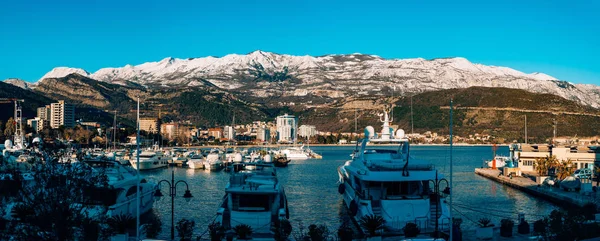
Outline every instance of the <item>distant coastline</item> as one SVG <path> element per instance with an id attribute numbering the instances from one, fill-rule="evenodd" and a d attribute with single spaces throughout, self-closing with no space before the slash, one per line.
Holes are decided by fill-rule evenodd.
<path id="1" fill-rule="evenodd" d="M 178 148 L 218 148 L 222 147 L 233 148 L 269 148 L 290 147 L 295 145 L 287 144 L 270 144 L 268 145 L 228 145 L 230 146 L 222 145 L 217 145 L 195 146 L 181 146 L 167 147 L 167 149 Z M 337 147 L 335 146 L 344 147 L 351 147 L 356 146 L 356 142 L 352 144 L 317 144 L 303 145 L 306 147 Z M 475 144 L 460 143 L 456 143 L 452 146 L 467 147 L 474 147 L 478 146 L 485 147 L 491 147 L 495 144 Z M 410 144 L 413 146 L 449 146 L 449 144 Z M 507 146 L 510 144 L 497 144 L 495 145 L 499 147 L 503 146 Z M 296 146 L 300 146 L 303 144 L 298 144 Z"/>

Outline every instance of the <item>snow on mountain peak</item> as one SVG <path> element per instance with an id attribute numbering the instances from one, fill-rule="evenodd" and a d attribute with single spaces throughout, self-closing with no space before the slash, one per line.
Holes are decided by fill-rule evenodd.
<path id="1" fill-rule="evenodd" d="M 31 86 L 31 84 L 21 79 L 15 78 L 10 78 L 5 80 L 2 82 L 9 84 L 19 87 L 23 89 L 29 89 Z"/>
<path id="2" fill-rule="evenodd" d="M 535 72 L 527 75 L 530 77 L 539 80 L 559 80 L 549 75 L 543 73 Z"/>
<path id="3" fill-rule="evenodd" d="M 298 56 L 256 50 L 246 54 L 230 54 L 220 57 L 206 57 L 181 59 L 168 57 L 156 62 L 148 62 L 136 65 L 128 65 L 118 68 L 103 68 L 90 75 L 82 69 L 56 68 L 43 77 L 62 77 L 72 73 L 78 73 L 97 80 L 119 84 L 131 81 L 144 85 L 150 84 L 162 86 L 191 86 L 209 84 L 225 89 L 237 89 L 241 91 L 248 91 L 259 96 L 271 96 L 276 87 L 271 85 L 272 79 L 281 78 L 283 72 L 295 81 L 291 84 L 295 90 L 316 91 L 336 86 L 334 91 L 339 91 L 341 95 L 372 95 L 373 86 L 392 86 L 407 92 L 419 92 L 438 89 L 459 88 L 479 86 L 516 88 L 539 93 L 551 93 L 570 99 L 574 99 L 593 106 L 600 106 L 600 91 L 594 88 L 578 85 L 573 88 L 564 88 L 564 83 L 558 83 L 554 77 L 541 73 L 524 73 L 511 68 L 474 63 L 463 57 L 440 58 L 427 60 L 422 58 L 402 59 L 385 59 L 376 55 L 358 54 L 334 54 L 315 57 L 310 55 Z M 248 78 L 261 82 L 258 88 L 247 85 Z"/>
<path id="4" fill-rule="evenodd" d="M 45 74 L 41 79 L 40 77 L 40 81 L 47 78 L 61 78 L 73 73 L 77 73 L 78 74 L 86 77 L 90 75 L 90 73 L 84 70 L 79 68 L 61 67 L 56 67 L 49 72 Z"/>

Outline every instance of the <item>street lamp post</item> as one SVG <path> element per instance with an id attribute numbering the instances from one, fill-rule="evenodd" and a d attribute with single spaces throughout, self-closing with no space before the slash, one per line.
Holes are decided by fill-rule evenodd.
<path id="1" fill-rule="evenodd" d="M 434 237 L 437 238 L 439 237 L 439 214 L 441 194 L 444 193 L 442 194 L 450 195 L 450 188 L 446 179 L 442 178 L 443 179 L 438 179 L 438 174 L 436 170 L 436 176 L 435 180 L 429 180 L 430 183 L 433 183 L 434 190 L 433 191 L 435 199 L 434 201 L 436 205 L 436 208 L 435 213 L 436 211 L 435 220 L 435 226 Z M 440 184 L 442 183 L 445 182 L 446 186 L 444 190 L 440 192 Z M 452 224 L 450 224 L 450 228 L 452 228 Z"/>
<path id="2" fill-rule="evenodd" d="M 176 188 L 179 183 L 183 183 L 186 185 L 186 189 L 185 194 L 182 196 L 188 201 L 193 197 L 189 189 L 188 183 L 186 181 L 180 180 L 176 182 L 175 183 L 174 176 L 174 170 L 172 170 L 172 177 L 170 182 L 167 180 L 160 180 L 158 184 L 158 188 L 156 191 L 154 195 L 158 199 L 160 199 L 163 195 L 160 189 L 160 185 L 163 181 L 169 185 L 169 195 L 171 198 L 171 240 L 174 240 L 174 199 L 176 195 Z"/>

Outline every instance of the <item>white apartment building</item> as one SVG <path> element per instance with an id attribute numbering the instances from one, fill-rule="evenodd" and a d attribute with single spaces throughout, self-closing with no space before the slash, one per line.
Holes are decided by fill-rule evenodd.
<path id="1" fill-rule="evenodd" d="M 276 120 L 278 142 L 283 143 L 291 143 L 295 142 L 297 137 L 298 121 L 296 117 L 292 115 L 285 114 L 277 117 Z"/>
<path id="2" fill-rule="evenodd" d="M 161 132 L 162 138 L 169 139 L 167 140 L 172 140 L 176 138 L 178 133 L 178 129 L 179 127 L 177 123 L 164 123 L 166 124 L 161 124 Z"/>
<path id="3" fill-rule="evenodd" d="M 55 128 L 59 128 L 61 125 L 67 128 L 71 128 L 75 126 L 75 120 L 74 116 L 75 108 L 73 104 L 68 104 L 63 100 L 59 100 L 58 103 L 52 103 L 50 106 L 51 113 L 50 114 L 50 127 Z"/>
<path id="4" fill-rule="evenodd" d="M 516 150 L 516 154 L 519 160 L 519 166 L 523 172 L 524 171 L 535 172 L 534 164 L 537 158 L 542 158 L 553 155 L 560 161 L 564 161 L 569 160 L 573 161 L 574 167 L 578 169 L 585 168 L 593 169 L 593 166 L 600 166 L 600 149 L 596 146 L 579 146 L 575 145 L 561 146 L 554 146 L 546 144 L 520 144 Z"/>
<path id="5" fill-rule="evenodd" d="M 302 137 L 306 137 L 308 138 L 317 135 L 317 131 L 315 126 L 313 125 L 301 125 L 298 129 L 298 135 Z"/>
<path id="6" fill-rule="evenodd" d="M 257 131 L 257 140 L 264 142 L 269 142 L 271 139 L 271 133 L 269 128 L 265 127 L 259 127 Z"/>
<path id="7" fill-rule="evenodd" d="M 227 139 L 232 140 L 235 138 L 235 130 L 233 126 L 225 126 L 223 129 L 223 137 Z"/>

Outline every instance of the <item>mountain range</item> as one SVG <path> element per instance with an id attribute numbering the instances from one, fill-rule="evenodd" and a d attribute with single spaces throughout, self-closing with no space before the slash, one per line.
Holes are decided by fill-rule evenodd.
<path id="1" fill-rule="evenodd" d="M 161 61 L 119 68 L 107 68 L 91 73 L 82 69 L 61 67 L 55 68 L 34 84 L 14 78 L 0 82 L 0 97 L 25 98 L 24 113 L 26 117 L 35 117 L 35 108 L 62 99 L 76 105 L 76 118 L 88 121 L 98 121 L 111 126 L 113 110 L 117 112 L 123 123 L 133 124 L 137 97 L 141 99 L 142 116 L 160 117 L 164 121 L 178 120 L 205 127 L 231 124 L 235 116 L 236 123 L 246 123 L 256 120 L 273 120 L 278 114 L 289 113 L 299 117 L 301 124 L 312 124 L 322 131 L 354 131 L 355 121 L 359 129 L 367 125 L 379 126 L 377 114 L 384 104 L 395 103 L 395 124 L 406 129 L 414 127 L 416 131 L 447 131 L 448 99 L 455 99 L 457 134 L 488 133 L 511 141 L 522 137 L 523 115 L 529 116 L 530 136 L 539 142 L 552 135 L 553 120 L 561 125 L 559 135 L 600 136 L 600 91 L 598 86 L 573 84 L 541 73 L 526 74 L 509 68 L 474 64 L 463 58 L 388 60 L 372 55 L 353 54 L 349 55 L 331 55 L 318 57 L 281 55 L 259 51 L 244 55 L 229 55 L 219 58 L 212 57 L 189 59 L 168 58 Z M 13 111 L 0 112 L 0 120 L 7 120 Z M 408 107 L 414 107 L 414 125 Z"/>
<path id="2" fill-rule="evenodd" d="M 600 107 L 600 87 L 595 85 L 575 84 L 541 73 L 525 73 L 506 67 L 488 66 L 471 62 L 464 58 L 440 58 L 428 60 L 420 58 L 408 59 L 385 59 L 375 55 L 358 54 L 314 56 L 296 56 L 260 51 L 255 51 L 245 55 L 231 54 L 221 57 L 210 57 L 181 59 L 169 57 L 159 61 L 113 68 L 103 68 L 93 73 L 78 68 L 58 67 L 45 74 L 33 87 L 46 79 L 64 77 L 73 73 L 103 82 L 125 86 L 135 84 L 148 88 L 167 87 L 181 88 L 186 87 L 211 87 L 259 98 L 272 97 L 308 97 L 339 98 L 353 96 L 374 96 L 405 95 L 443 89 L 466 88 L 474 86 L 515 88 L 537 93 L 549 93 L 593 107 Z M 23 86 L 23 81 L 11 80 L 7 82 Z"/>

